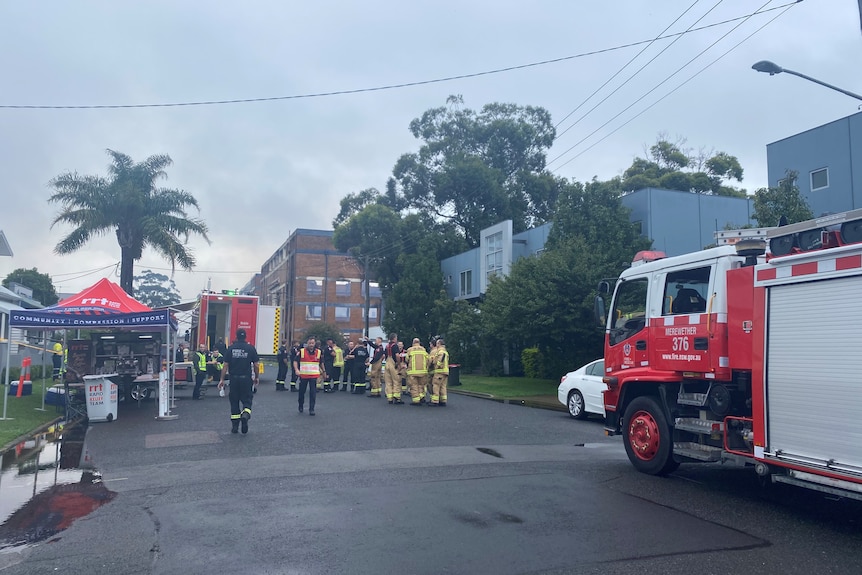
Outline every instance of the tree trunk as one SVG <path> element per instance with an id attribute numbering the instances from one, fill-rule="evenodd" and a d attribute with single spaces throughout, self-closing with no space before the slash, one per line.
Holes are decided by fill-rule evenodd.
<path id="1" fill-rule="evenodd" d="M 133 278 L 133 272 L 134 260 L 133 251 L 131 248 L 121 247 L 121 261 L 120 286 L 129 296 L 134 297 Z"/>

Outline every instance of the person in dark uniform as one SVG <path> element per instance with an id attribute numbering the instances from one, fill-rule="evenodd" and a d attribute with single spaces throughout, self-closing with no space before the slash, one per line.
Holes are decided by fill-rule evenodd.
<path id="1" fill-rule="evenodd" d="M 291 367 L 290 390 L 292 392 L 297 392 L 297 389 L 299 374 L 297 370 L 293 368 L 294 364 L 298 361 L 299 355 L 302 349 L 298 341 L 293 341 L 289 353 L 290 357 L 289 358 Z"/>
<path id="2" fill-rule="evenodd" d="M 353 393 L 364 394 L 366 390 L 366 374 L 369 357 L 368 349 L 364 338 L 353 350 L 354 359 L 353 368 Z"/>
<path id="3" fill-rule="evenodd" d="M 215 343 L 215 348 L 223 357 L 227 357 L 226 354 L 227 347 L 225 343 L 224 339 L 225 338 L 219 337 L 216 344 Z"/>
<path id="4" fill-rule="evenodd" d="M 332 377 L 334 373 L 334 363 L 336 358 L 336 354 L 334 340 L 330 339 L 326 339 L 326 346 L 322 349 L 324 366 L 326 375 L 324 381 L 324 386 L 323 391 L 326 393 L 333 391 L 332 384 Z"/>
<path id="5" fill-rule="evenodd" d="M 350 385 L 350 391 L 353 392 L 353 367 L 355 359 L 354 352 L 356 343 L 351 340 L 347 342 L 347 347 L 345 351 L 343 371 L 342 374 L 342 391 L 346 390 L 348 385 Z"/>
<path id="6" fill-rule="evenodd" d="M 286 391 L 285 384 L 285 380 L 288 369 L 288 358 L 287 341 L 283 339 L 278 349 L 277 354 L 278 373 L 276 380 L 276 391 Z"/>
<path id="7" fill-rule="evenodd" d="M 246 329 L 239 328 L 236 332 L 236 341 L 226 350 L 225 361 L 218 387 L 223 390 L 226 375 L 230 375 L 231 383 L 229 393 L 231 412 L 231 433 L 237 433 L 241 423 L 243 435 L 248 432 L 248 423 L 251 417 L 254 388 L 259 384 L 258 366 L 259 358 L 255 347 L 246 342 Z M 239 409 L 242 402 L 242 410 Z"/>
<path id="8" fill-rule="evenodd" d="M 183 349 L 183 344 L 179 343 L 177 346 L 175 353 L 175 357 L 174 359 L 175 363 L 182 363 L 185 359 L 185 355 Z"/>

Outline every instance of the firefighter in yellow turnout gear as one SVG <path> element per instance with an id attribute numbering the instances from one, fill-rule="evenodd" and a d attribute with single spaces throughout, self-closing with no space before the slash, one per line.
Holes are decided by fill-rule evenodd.
<path id="1" fill-rule="evenodd" d="M 449 354 L 445 347 L 445 343 L 442 338 L 438 338 L 437 340 L 433 358 L 431 365 L 432 371 L 432 381 L 431 406 L 446 406 L 447 402 L 447 394 L 449 367 Z"/>
<path id="2" fill-rule="evenodd" d="M 424 388 L 428 372 L 428 353 L 421 344 L 419 338 L 414 338 L 413 344 L 407 351 L 407 372 L 408 386 L 411 397 L 411 405 L 417 406 L 420 405 L 424 394 Z"/>
<path id="3" fill-rule="evenodd" d="M 402 395 L 401 382 L 401 363 L 400 350 L 397 340 L 397 334 L 393 333 L 389 335 L 389 342 L 385 350 L 386 362 L 384 372 L 384 381 L 385 393 L 389 404 L 402 404 L 401 395 Z"/>

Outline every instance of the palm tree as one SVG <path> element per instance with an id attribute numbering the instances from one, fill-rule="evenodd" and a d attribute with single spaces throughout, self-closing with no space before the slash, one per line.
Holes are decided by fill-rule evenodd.
<path id="1" fill-rule="evenodd" d="M 56 191 L 48 200 L 62 204 L 62 209 L 51 224 L 67 223 L 77 227 L 57 244 L 54 250 L 57 254 L 69 254 L 81 248 L 94 236 L 102 236 L 114 230 L 121 249 L 120 285 L 129 295 L 133 295 L 133 277 L 134 261 L 141 259 L 144 247 L 150 247 L 170 261 L 173 270 L 178 263 L 182 269 L 191 270 L 196 262 L 191 250 L 186 247 L 190 234 L 198 234 L 209 242 L 207 225 L 200 219 L 188 217 L 185 208 L 191 206 L 199 209 L 197 200 L 190 194 L 180 190 L 156 187 L 156 180 L 167 177 L 164 169 L 173 163 L 169 155 L 154 155 L 137 164 L 127 155 L 108 149 L 113 162 L 109 167 L 110 178 L 66 173 L 51 180 L 50 184 Z"/>

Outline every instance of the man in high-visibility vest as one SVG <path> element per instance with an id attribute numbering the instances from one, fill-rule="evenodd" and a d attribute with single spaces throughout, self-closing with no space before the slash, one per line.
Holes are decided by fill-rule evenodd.
<path id="1" fill-rule="evenodd" d="M 447 402 L 447 394 L 449 367 L 449 354 L 445 347 L 445 343 L 443 338 L 437 337 L 434 359 L 432 363 L 432 371 L 433 375 L 432 380 L 431 406 L 446 406 Z"/>
<path id="2" fill-rule="evenodd" d="M 344 354 L 344 350 L 339 346 L 337 342 L 333 342 L 333 348 L 335 355 L 331 376 L 333 391 L 338 389 L 339 384 L 341 384 L 341 391 L 347 391 L 347 386 L 346 382 L 342 383 L 341 378 L 342 373 L 345 363 Z"/>
<path id="3" fill-rule="evenodd" d="M 53 380 L 57 382 L 60 378 L 61 371 L 63 363 L 63 347 L 62 343 L 58 341 L 53 346 L 52 356 L 53 370 Z"/>
<path id="4" fill-rule="evenodd" d="M 210 358 L 207 352 L 205 344 L 201 343 L 197 351 L 194 356 L 195 380 L 195 385 L 192 396 L 192 399 L 197 400 L 202 399 L 201 390 L 203 383 L 207 376 L 207 365 Z"/>
<path id="5" fill-rule="evenodd" d="M 408 386 L 411 396 L 411 405 L 416 406 L 421 405 L 423 394 L 423 390 L 428 372 L 428 354 L 418 338 L 413 338 L 413 344 L 407 351 L 407 372 Z"/>
<path id="6" fill-rule="evenodd" d="M 307 341 L 305 347 L 300 350 L 297 360 L 294 363 L 294 369 L 299 375 L 299 387 L 298 410 L 301 414 L 304 410 L 304 401 L 306 389 L 309 395 L 309 415 L 315 416 L 316 390 L 316 384 L 318 379 L 321 375 L 326 376 L 323 359 L 323 354 L 321 350 L 316 348 L 316 341 L 314 337 L 310 337 Z"/>

